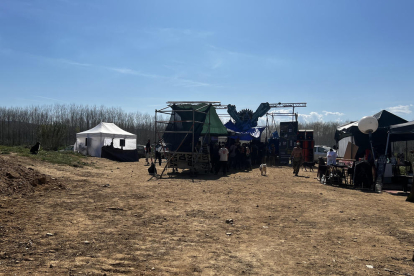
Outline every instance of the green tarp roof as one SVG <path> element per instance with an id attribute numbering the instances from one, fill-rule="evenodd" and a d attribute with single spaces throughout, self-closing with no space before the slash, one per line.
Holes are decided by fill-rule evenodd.
<path id="1" fill-rule="evenodd" d="M 227 129 L 223 124 L 218 115 L 214 106 L 211 106 L 204 122 L 203 127 L 201 134 L 201 135 L 205 135 L 209 133 L 210 133 L 211 136 L 227 136 L 228 132 L 227 133 Z M 201 112 L 205 112 L 208 108 L 208 105 L 204 104 L 200 104 L 198 105 L 178 105 L 180 108 L 197 110 Z M 210 132 L 209 130 L 210 127 Z"/>
<path id="2" fill-rule="evenodd" d="M 210 135 L 215 136 L 227 136 L 227 128 L 225 127 L 217 114 L 215 107 L 211 107 L 206 117 L 205 124 L 204 122 L 202 133 L 200 134 L 204 135 L 210 133 Z M 210 125 L 210 132 L 209 129 L 209 123 Z"/>

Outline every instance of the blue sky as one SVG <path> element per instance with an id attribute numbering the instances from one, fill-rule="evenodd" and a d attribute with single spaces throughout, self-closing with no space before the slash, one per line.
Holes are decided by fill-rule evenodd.
<path id="1" fill-rule="evenodd" d="M 235 104 L 238 110 L 248 108 L 255 111 L 261 102 L 307 102 L 307 108 L 297 109 L 303 121 L 334 121 L 357 120 L 364 116 L 386 109 L 408 120 L 414 120 L 414 34 L 414 0 L 387 1 L 376 0 L 278 1 L 200 1 L 66 0 L 1 0 L 0 5 L 0 82 L 1 106 L 24 106 L 59 103 L 72 103 L 121 107 L 126 111 L 139 111 L 153 114 L 155 109 L 165 108 L 166 101 L 220 101 L 224 104 Z"/>

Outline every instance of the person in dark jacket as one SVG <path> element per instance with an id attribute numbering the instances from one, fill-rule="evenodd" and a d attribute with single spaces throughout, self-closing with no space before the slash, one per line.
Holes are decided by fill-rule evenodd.
<path id="1" fill-rule="evenodd" d="M 149 161 L 148 160 L 150 157 L 151 152 L 151 148 L 150 139 L 148 139 L 148 141 L 146 145 L 145 152 L 146 150 L 146 165 L 149 165 Z M 152 163 L 152 160 L 151 161 Z"/>
<path id="2" fill-rule="evenodd" d="M 159 166 L 161 166 L 162 158 L 162 154 L 161 152 L 163 149 L 162 145 L 160 143 L 156 146 L 155 151 L 155 161 L 154 161 L 156 164 L 158 158 L 159 161 Z"/>

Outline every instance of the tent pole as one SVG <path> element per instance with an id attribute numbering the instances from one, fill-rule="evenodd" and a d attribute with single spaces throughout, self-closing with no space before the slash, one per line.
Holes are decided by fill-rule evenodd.
<path id="1" fill-rule="evenodd" d="M 351 159 L 355 159 L 352 157 L 354 156 L 353 151 L 353 145 L 351 145 Z M 354 144 L 355 144 L 355 141 L 354 136 L 351 136 L 351 143 Z M 356 156 L 356 153 L 355 154 Z"/>
<path id="2" fill-rule="evenodd" d="M 352 144 L 353 140 L 353 138 L 351 135 L 351 150 L 350 148 L 351 152 L 350 159 L 354 159 L 352 158 L 353 156 L 353 144 L 352 146 L 353 142 Z M 337 151 L 338 153 L 339 151 L 339 145 Z M 345 154 L 344 155 L 345 157 Z"/>
<path id="3" fill-rule="evenodd" d="M 405 146 L 406 151 L 405 160 L 407 160 L 408 156 L 408 148 L 407 139 L 406 142 L 406 148 Z"/>
<path id="4" fill-rule="evenodd" d="M 210 103 L 209 112 L 209 119 L 208 136 L 208 143 L 207 147 L 208 151 L 208 158 L 209 170 L 207 171 L 211 172 L 212 167 L 211 166 L 210 153 L 211 137 L 211 110 L 212 106 Z"/>
<path id="5" fill-rule="evenodd" d="M 194 139 L 194 135 L 195 121 L 195 111 L 193 108 L 193 123 L 192 138 L 192 173 L 194 173 L 194 152 L 195 148 L 194 141 L 195 143 Z"/>
<path id="6" fill-rule="evenodd" d="M 102 141 L 102 133 L 100 133 L 100 144 Z M 100 149 L 100 156 L 99 156 L 101 159 L 102 151 L 102 146 Z"/>
<path id="7" fill-rule="evenodd" d="M 372 133 L 369 133 L 369 137 L 371 148 L 371 152 L 374 162 L 375 160 L 375 155 L 372 143 Z"/>
<path id="8" fill-rule="evenodd" d="M 211 142 L 211 109 L 212 105 L 210 103 L 209 112 L 209 119 L 208 134 L 208 138 L 207 140 L 209 145 Z"/>
<path id="9" fill-rule="evenodd" d="M 157 139 L 156 141 L 157 137 L 157 109 L 155 109 L 154 127 L 154 144 L 155 142 L 154 153 L 156 159 L 157 155 L 155 151 L 156 151 L 157 145 Z M 153 163 L 156 164 L 156 162 Z"/>
<path id="10" fill-rule="evenodd" d="M 390 136 L 390 132 L 388 132 L 387 141 L 386 145 L 385 156 L 387 156 L 388 150 L 389 140 Z"/>

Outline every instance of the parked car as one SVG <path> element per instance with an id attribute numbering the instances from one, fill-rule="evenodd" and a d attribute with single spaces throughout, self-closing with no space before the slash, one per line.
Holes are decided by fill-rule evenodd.
<path id="1" fill-rule="evenodd" d="M 137 145 L 137 150 L 139 159 L 140 158 L 145 158 L 146 154 L 145 147 L 144 145 Z"/>
<path id="2" fill-rule="evenodd" d="M 326 161 L 327 153 L 331 148 L 331 147 L 320 145 L 315 145 L 314 148 L 314 161 L 318 161 L 319 157 L 322 157 Z M 336 152 L 335 148 L 334 151 Z"/>
<path id="3" fill-rule="evenodd" d="M 315 145 L 314 148 L 314 161 L 318 161 L 318 160 L 321 156 L 324 159 L 326 159 L 327 153 L 329 151 L 329 147 L 325 146 Z"/>

